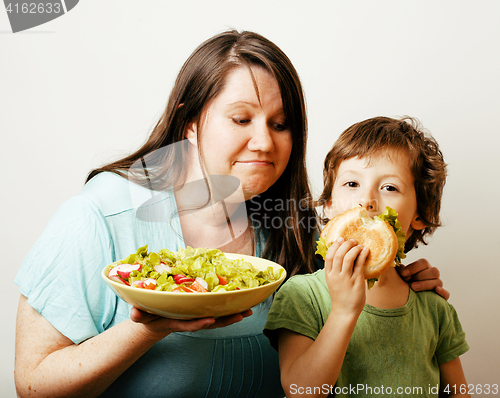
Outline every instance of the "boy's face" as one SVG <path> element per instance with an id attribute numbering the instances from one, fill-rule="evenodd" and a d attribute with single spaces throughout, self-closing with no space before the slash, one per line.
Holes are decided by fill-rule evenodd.
<path id="1" fill-rule="evenodd" d="M 414 187 L 414 179 L 411 171 L 409 158 L 405 153 L 394 149 L 389 149 L 377 152 L 372 158 L 349 158 L 340 163 L 330 199 L 325 206 L 325 215 L 330 219 L 356 206 L 360 205 L 366 208 L 371 217 L 383 213 L 386 205 L 392 208 L 398 213 L 398 220 L 402 223 L 402 228 L 406 233 L 407 239 L 413 231 L 425 228 L 417 213 L 416 193 Z"/>

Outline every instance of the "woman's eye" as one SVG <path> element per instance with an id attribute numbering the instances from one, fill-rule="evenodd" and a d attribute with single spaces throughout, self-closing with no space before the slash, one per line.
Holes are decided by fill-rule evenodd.
<path id="1" fill-rule="evenodd" d="M 246 124 L 250 122 L 250 119 L 246 118 L 236 117 L 234 117 L 233 120 L 236 124 L 242 124 L 240 125 Z"/>
<path id="2" fill-rule="evenodd" d="M 288 130 L 288 126 L 284 124 L 279 123 L 275 123 L 274 122 L 273 127 L 276 131 L 283 131 Z"/>

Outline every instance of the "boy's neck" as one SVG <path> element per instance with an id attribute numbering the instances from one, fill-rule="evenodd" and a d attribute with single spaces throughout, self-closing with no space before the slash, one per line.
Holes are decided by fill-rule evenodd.
<path id="1" fill-rule="evenodd" d="M 378 280 L 370 290 L 366 289 L 366 304 L 379 308 L 387 309 L 403 307 L 407 303 L 409 296 L 409 285 L 402 280 L 394 267 L 391 267 L 381 275 Z"/>

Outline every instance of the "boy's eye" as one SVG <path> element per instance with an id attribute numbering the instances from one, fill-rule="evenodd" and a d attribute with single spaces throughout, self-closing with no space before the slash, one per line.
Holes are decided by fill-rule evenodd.
<path id="1" fill-rule="evenodd" d="M 382 187 L 382 190 L 384 190 L 392 192 L 398 191 L 399 190 L 395 187 L 391 185 L 387 185 Z"/>

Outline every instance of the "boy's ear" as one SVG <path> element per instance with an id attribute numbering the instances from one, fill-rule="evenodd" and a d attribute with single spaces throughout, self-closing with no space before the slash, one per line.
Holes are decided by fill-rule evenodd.
<path id="1" fill-rule="evenodd" d="M 333 206 L 332 199 L 330 199 L 324 204 L 323 211 L 326 218 L 331 219 L 334 217 Z"/>
<path id="2" fill-rule="evenodd" d="M 196 123 L 189 123 L 186 128 L 185 133 L 184 131 L 185 138 L 189 140 L 189 141 L 192 145 L 197 146 L 198 142 L 197 137 L 198 133 L 197 132 L 197 127 Z"/>
<path id="3" fill-rule="evenodd" d="M 426 226 L 425 224 L 418 215 L 419 214 L 416 214 L 413 219 L 411 223 L 411 228 L 414 230 L 421 230 L 425 228 Z"/>

